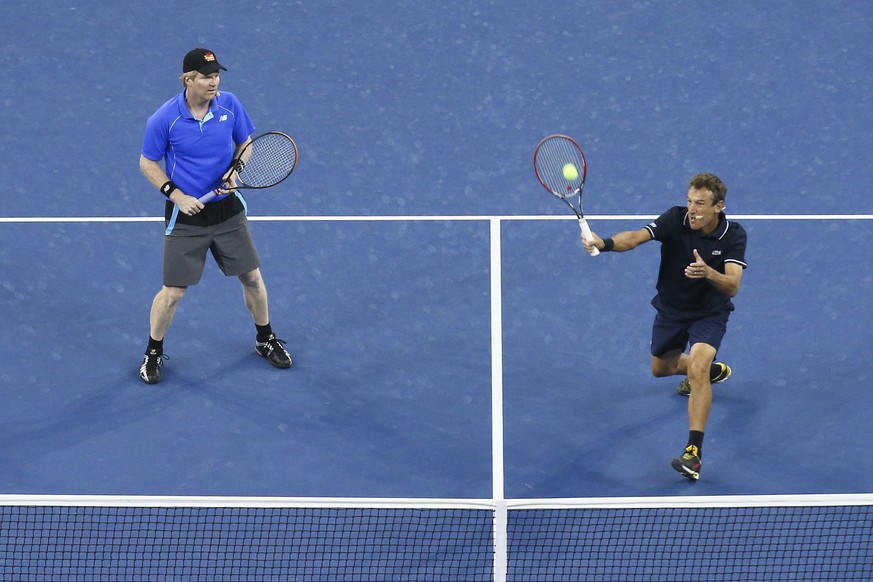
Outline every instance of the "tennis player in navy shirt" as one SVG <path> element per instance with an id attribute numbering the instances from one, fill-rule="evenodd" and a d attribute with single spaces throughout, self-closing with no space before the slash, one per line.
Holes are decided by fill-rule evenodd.
<path id="1" fill-rule="evenodd" d="M 163 286 L 154 298 L 150 312 L 150 336 L 139 374 L 144 383 L 153 384 L 161 381 L 164 358 L 163 345 L 164 336 L 188 287 L 200 281 L 208 250 L 225 275 L 237 277 L 242 285 L 244 301 L 254 320 L 256 331 L 255 351 L 279 369 L 292 366 L 291 357 L 284 348 L 284 341 L 275 337 L 270 324 L 267 291 L 260 269 L 260 259 L 249 229 L 244 198 L 233 190 L 241 152 L 250 141 L 254 125 L 237 97 L 231 93 L 219 91 L 221 65 L 212 51 L 198 47 L 184 55 L 181 79 L 183 91 L 163 104 L 148 120 L 140 160 L 140 170 L 154 187 L 166 198 L 163 261 Z M 206 204 L 199 202 L 198 197 L 220 187 L 224 195 Z"/>
<path id="2" fill-rule="evenodd" d="M 705 173 L 692 176 L 689 185 L 686 207 L 676 206 L 666 211 L 653 222 L 638 230 L 620 232 L 604 240 L 594 233 L 591 242 L 582 241 L 589 254 L 595 247 L 601 251 L 628 251 L 652 240 L 661 242 L 661 261 L 653 305 L 657 311 L 652 331 L 651 352 L 652 374 L 657 377 L 686 375 L 677 391 L 689 396 L 689 440 L 681 456 L 673 459 L 672 467 L 689 479 L 699 479 L 704 434 L 712 400 L 712 384 L 724 382 L 731 376 L 731 367 L 715 359 L 726 331 L 730 313 L 735 309 L 732 299 L 738 293 L 745 267 L 746 231 L 737 223 L 729 220 L 723 212 L 727 188 L 716 175 Z"/>

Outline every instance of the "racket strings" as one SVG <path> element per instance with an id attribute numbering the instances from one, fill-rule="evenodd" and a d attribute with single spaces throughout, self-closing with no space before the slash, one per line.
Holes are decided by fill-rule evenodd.
<path id="1" fill-rule="evenodd" d="M 586 163 L 579 149 L 568 139 L 561 137 L 554 137 L 544 141 L 539 147 L 536 156 L 536 171 L 542 182 L 556 195 L 562 198 L 566 198 L 574 194 L 584 181 L 586 170 Z M 563 176 L 563 169 L 566 163 L 574 164 L 578 172 L 578 176 L 575 180 L 569 181 Z"/>
<path id="2" fill-rule="evenodd" d="M 297 157 L 297 150 L 292 140 L 283 134 L 274 133 L 261 136 L 251 143 L 252 153 L 239 175 L 240 181 L 247 186 L 254 187 L 266 187 L 274 185 L 282 181 L 293 171 Z"/>

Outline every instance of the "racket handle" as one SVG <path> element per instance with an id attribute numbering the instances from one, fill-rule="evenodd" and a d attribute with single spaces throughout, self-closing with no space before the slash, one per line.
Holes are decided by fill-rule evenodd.
<path id="1" fill-rule="evenodd" d="M 585 218 L 580 218 L 579 223 L 580 229 L 584 238 L 586 242 L 591 242 L 593 239 L 592 233 Z M 591 256 L 596 256 L 600 254 L 600 250 L 594 247 L 592 253 L 591 251 Z"/>
<path id="2" fill-rule="evenodd" d="M 199 197 L 198 199 L 200 202 L 205 204 L 214 200 L 224 194 L 219 193 L 217 188 L 214 190 L 209 192 Z"/>

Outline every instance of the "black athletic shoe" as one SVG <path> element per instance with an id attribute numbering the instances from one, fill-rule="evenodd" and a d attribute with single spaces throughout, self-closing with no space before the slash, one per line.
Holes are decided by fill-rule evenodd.
<path id="1" fill-rule="evenodd" d="M 256 341 L 256 352 L 261 356 L 267 358 L 274 367 L 281 368 L 289 368 L 292 364 L 292 360 L 290 355 L 284 348 L 285 340 L 277 339 L 273 333 L 265 342 Z"/>
<path id="2" fill-rule="evenodd" d="M 730 366 L 722 362 L 715 362 L 715 365 L 720 367 L 719 373 L 717 374 L 715 378 L 711 378 L 711 382 L 713 385 L 725 382 L 730 376 L 732 372 Z M 677 391 L 680 395 L 689 396 L 691 391 L 691 387 L 688 378 L 685 378 L 677 387 Z"/>
<path id="3" fill-rule="evenodd" d="M 699 451 L 697 446 L 692 445 L 688 445 L 680 458 L 673 458 L 672 465 L 673 468 L 687 478 L 693 480 L 698 480 L 701 467 L 701 460 L 699 456 Z"/>
<path id="4" fill-rule="evenodd" d="M 139 372 L 141 380 L 148 384 L 155 384 L 161 381 L 161 369 L 163 364 L 163 360 L 170 358 L 156 350 L 150 350 L 145 353 L 144 360 L 140 368 Z"/>

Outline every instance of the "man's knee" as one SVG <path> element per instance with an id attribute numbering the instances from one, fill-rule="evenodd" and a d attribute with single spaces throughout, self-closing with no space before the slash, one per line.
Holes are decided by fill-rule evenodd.
<path id="1" fill-rule="evenodd" d="M 653 360 L 651 370 L 652 375 L 659 378 L 674 375 L 674 373 L 670 371 L 670 369 L 664 366 L 663 363 L 657 362 Z"/>
<path id="2" fill-rule="evenodd" d="M 691 377 L 709 378 L 711 366 L 714 360 L 716 353 L 716 349 L 708 344 L 697 343 L 693 346 L 690 352 L 688 366 L 688 375 Z"/>
<path id="3" fill-rule="evenodd" d="M 688 376 L 694 378 L 709 378 L 710 372 L 711 361 L 697 360 L 692 359 L 689 363 L 688 368 Z"/>
<path id="4" fill-rule="evenodd" d="M 679 364 L 681 352 L 677 352 L 673 353 L 670 353 L 663 356 L 652 356 L 651 365 L 651 372 L 654 377 L 663 377 L 672 376 L 680 373 Z"/>
<path id="5" fill-rule="evenodd" d="M 168 306 L 174 306 L 180 302 L 186 293 L 187 287 L 176 287 L 164 286 L 161 291 L 164 299 Z"/>
<path id="6" fill-rule="evenodd" d="M 257 268 L 244 274 L 239 276 L 239 279 L 242 284 L 248 287 L 259 287 L 262 283 L 262 277 L 259 268 Z"/>

